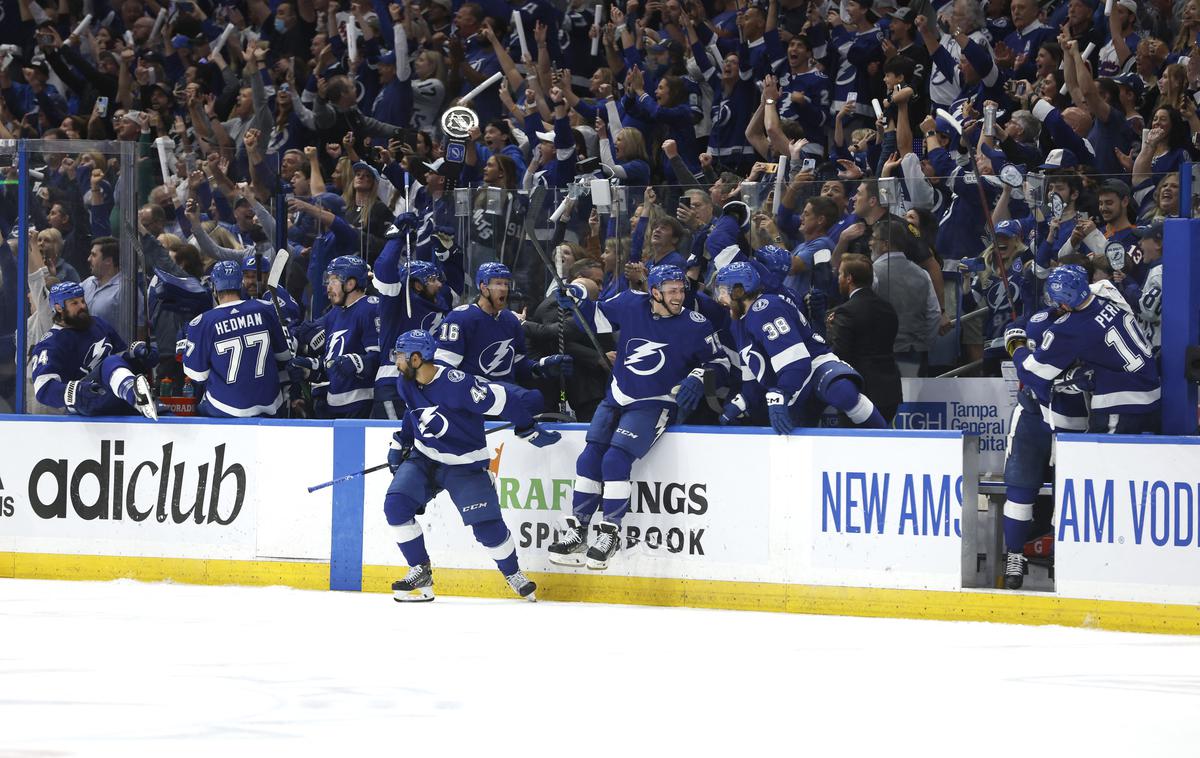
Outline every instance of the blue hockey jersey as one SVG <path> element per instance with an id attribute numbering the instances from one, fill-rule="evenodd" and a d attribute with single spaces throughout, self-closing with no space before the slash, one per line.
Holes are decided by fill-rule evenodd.
<path id="1" fill-rule="evenodd" d="M 407 408 L 402 434 L 410 439 L 418 452 L 439 463 L 483 468 L 487 466 L 491 452 L 484 433 L 484 415 L 499 415 L 514 423 L 518 430 L 533 425 L 533 418 L 517 397 L 510 395 L 502 385 L 491 383 L 462 371 L 439 366 L 433 379 L 426 385 L 403 379 L 396 380 L 398 391 Z"/>
<path id="2" fill-rule="evenodd" d="M 723 384 L 728 374 L 729 363 L 711 322 L 699 312 L 685 309 L 679 316 L 664 318 L 653 314 L 648 293 L 627 290 L 607 300 L 598 302 L 586 301 L 580 303 L 581 312 L 598 334 L 620 332 L 608 397 L 620 405 L 630 407 L 656 403 L 674 403 L 673 390 L 694 368 L 718 371 L 718 385 Z"/>
<path id="3" fill-rule="evenodd" d="M 1015 361 L 1018 376 L 1023 385 L 1018 401 L 1027 408 L 1027 398 L 1031 396 L 1037 404 L 1043 421 L 1053 431 L 1087 431 L 1089 411 L 1086 397 L 1080 390 L 1064 388 L 1060 381 L 1048 381 L 1024 369 L 1021 363 Z M 1056 309 L 1045 308 L 1035 313 L 1029 319 L 1025 327 L 1028 344 L 1039 344 L 1047 328 L 1051 326 L 1058 313 Z"/>
<path id="4" fill-rule="evenodd" d="M 291 360 L 292 351 L 272 305 L 256 299 L 249 299 L 221 304 L 195 318 L 188 324 L 183 366 L 185 374 L 194 381 L 204 383 L 204 395 L 198 407 L 204 415 L 220 417 L 249 417 L 276 414 L 284 400 L 280 381 L 288 376 L 277 363 Z"/>
<path id="5" fill-rule="evenodd" d="M 363 296 L 348 307 L 332 307 L 323 318 L 326 334 L 324 364 L 329 380 L 327 401 L 331 413 L 339 417 L 358 413 L 373 402 L 373 389 L 380 358 L 379 327 L 379 297 Z M 364 365 L 361 373 L 347 378 L 333 370 L 333 365 L 342 355 L 357 355 Z"/>
<path id="6" fill-rule="evenodd" d="M 434 333 L 445 311 L 439 301 L 432 301 L 409 290 L 408 283 L 401 281 L 400 268 L 402 264 L 403 240 L 389 240 L 374 265 L 374 280 L 376 289 L 379 293 L 379 333 L 380 363 L 376 376 L 374 400 L 395 399 L 395 380 L 399 372 L 389 358 L 397 337 L 407 331 L 414 329 L 421 329 Z"/>
<path id="7" fill-rule="evenodd" d="M 789 405 L 806 402 L 814 387 L 811 380 L 816 369 L 824 364 L 838 360 L 822 337 L 814 331 L 795 303 L 782 295 L 764 294 L 757 297 L 743 317 L 732 322 L 731 329 L 739 356 L 743 382 L 741 393 L 751 407 L 769 390 L 776 390 L 785 396 Z"/>
<path id="8" fill-rule="evenodd" d="M 451 368 L 458 368 L 491 381 L 515 382 L 518 376 L 528 376 L 531 360 L 527 358 L 524 331 L 518 318 L 509 310 L 503 309 L 494 317 L 487 314 L 475 302 L 459 306 L 446 315 L 436 333 L 439 345 L 435 358 L 437 362 Z"/>
<path id="9" fill-rule="evenodd" d="M 1149 344 L 1137 325 L 1131 309 L 1108 284 L 1093 285 L 1093 295 L 1083 308 L 1058 317 L 1049 324 L 1034 347 L 1018 347 L 1013 356 L 1020 376 L 1031 385 L 1054 380 L 1076 362 L 1094 371 L 1094 388 L 1091 401 L 1092 412 L 1113 414 L 1150 412 L 1158 407 L 1161 391 L 1158 371 Z M 1095 293 L 1112 291 L 1112 300 Z"/>
<path id="10" fill-rule="evenodd" d="M 90 329 L 80 331 L 55 324 L 34 348 L 31 363 L 33 385 L 36 398 L 42 404 L 56 408 L 65 408 L 64 395 L 67 383 L 85 378 L 107 357 L 126 351 L 127 345 L 115 329 L 100 317 L 94 316 Z"/>

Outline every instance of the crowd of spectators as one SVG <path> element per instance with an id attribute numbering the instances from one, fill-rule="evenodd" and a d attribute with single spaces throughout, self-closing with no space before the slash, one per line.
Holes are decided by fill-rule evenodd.
<path id="1" fill-rule="evenodd" d="M 775 244 L 793 255 L 787 278 L 819 328 L 838 325 L 838 306 L 852 289 L 871 285 L 897 318 L 859 319 L 856 331 L 888 328 L 901 374 L 927 375 L 958 366 L 997 374 L 1004 324 L 1040 306 L 1039 284 L 1050 267 L 1069 260 L 1116 284 L 1157 347 L 1163 218 L 1180 215 L 1180 167 L 1193 156 L 1200 131 L 1200 0 L 841 0 L 691 0 L 557 1 L 209 0 L 183 1 L 21 0 L 5 20 L 21 43 L 0 47 L 0 139 L 42 139 L 22 185 L 16 162 L 4 160 L 0 215 L 13 255 L 2 255 L 4 335 L 16 333 L 18 186 L 28 186 L 29 346 L 49 327 L 45 290 L 56 281 L 81 279 L 92 311 L 118 322 L 118 300 L 145 297 L 152 278 L 171 278 L 179 291 L 200 293 L 211 264 L 259 252 L 265 271 L 279 246 L 293 254 L 284 284 L 297 304 L 295 324 L 318 318 L 328 306 L 321 276 L 334 256 L 355 255 L 374 265 L 398 213 L 418 214 L 411 255 L 436 264 L 455 303 L 468 299 L 475 267 L 499 259 L 516 274 L 512 309 L 520 311 L 534 352 L 557 353 L 561 321 L 534 238 L 550 249 L 561 274 L 588 284 L 594 298 L 643 283 L 649 265 L 680 260 L 700 290 L 721 266 Z M 186 309 L 166 306 L 150 291 L 126 327 L 149 335 L 160 350 L 160 375 L 180 381 L 174 350 Z M 501 77 L 469 101 L 481 123 L 469 133 L 463 163 L 448 161 L 440 114 L 498 72 Z M 591 372 L 570 379 L 577 403 L 605 389 Z M 120 268 L 121 238 L 136 237 L 137 271 Z M 134 143 L 133 175 L 119 171 L 121 143 Z M 528 220 L 530 194 L 542 186 L 552 197 Z M 611 184 L 612 203 L 600 202 L 587 179 Z M 562 198 L 569 201 L 558 223 L 546 219 Z M 846 339 L 849 313 L 830 337 Z"/>

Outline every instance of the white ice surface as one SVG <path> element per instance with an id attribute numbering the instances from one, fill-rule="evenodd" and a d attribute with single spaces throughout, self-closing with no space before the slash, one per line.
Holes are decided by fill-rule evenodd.
<path id="1" fill-rule="evenodd" d="M 435 603 L 399 605 L 387 595 L 160 584 L 2 580 L 0 584 L 0 758 L 15 756 L 528 756 L 763 756 L 767 755 L 1134 756 L 1196 755 L 1200 725 L 1200 639 L 1055 628 L 578 604 L 438 598 Z"/>

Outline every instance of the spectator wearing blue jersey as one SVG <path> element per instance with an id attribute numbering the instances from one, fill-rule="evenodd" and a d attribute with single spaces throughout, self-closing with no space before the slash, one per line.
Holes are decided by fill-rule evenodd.
<path id="1" fill-rule="evenodd" d="M 627 112 L 657 125 L 662 131 L 662 139 L 674 139 L 679 148 L 679 153 L 690 170 L 695 174 L 700 172 L 699 152 L 695 129 L 696 117 L 688 102 L 688 91 L 681 77 L 668 75 L 660 79 L 652 95 L 646 91 L 643 73 L 637 66 L 632 66 L 627 76 L 625 106 Z"/>

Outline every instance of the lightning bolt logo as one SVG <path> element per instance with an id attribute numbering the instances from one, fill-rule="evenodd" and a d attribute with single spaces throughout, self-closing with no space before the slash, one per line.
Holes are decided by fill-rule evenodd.
<path id="1" fill-rule="evenodd" d="M 510 368 L 514 352 L 511 346 L 512 338 L 492 343 L 480 354 L 479 363 L 484 375 L 489 376 L 507 374 Z M 493 356 L 485 365 L 485 359 L 489 355 Z"/>
<path id="2" fill-rule="evenodd" d="M 438 406 L 434 405 L 422 409 L 418 421 L 418 430 L 422 436 L 431 439 L 437 439 L 443 437 L 448 430 L 449 425 L 447 420 L 442 414 L 438 413 Z M 440 426 L 440 428 L 434 429 L 435 425 Z"/>
<path id="3" fill-rule="evenodd" d="M 342 354 L 346 344 L 346 336 L 349 330 L 338 330 L 327 336 L 327 346 L 325 359 L 327 363 L 331 362 Z"/>
<path id="4" fill-rule="evenodd" d="M 104 337 L 89 346 L 84 358 L 84 364 L 81 368 L 84 373 L 89 373 L 97 367 L 111 352 L 111 346 Z"/>
<path id="5" fill-rule="evenodd" d="M 662 351 L 666 344 L 643 339 L 632 339 L 629 343 L 629 353 L 624 362 L 625 367 L 634 374 L 646 376 L 656 373 L 665 364 L 665 355 Z M 651 358 L 657 355 L 657 361 L 650 368 L 636 367 L 647 359 Z"/>

